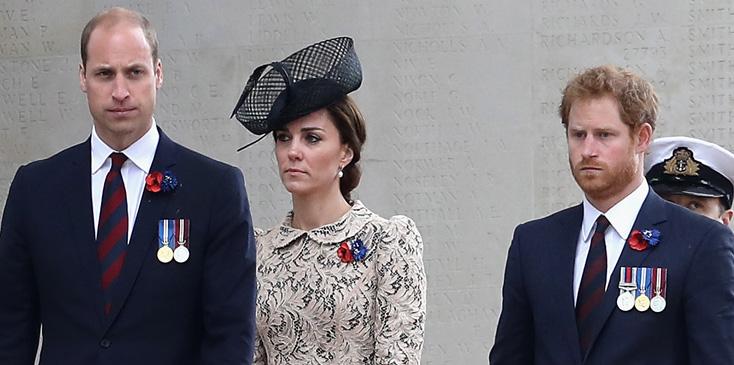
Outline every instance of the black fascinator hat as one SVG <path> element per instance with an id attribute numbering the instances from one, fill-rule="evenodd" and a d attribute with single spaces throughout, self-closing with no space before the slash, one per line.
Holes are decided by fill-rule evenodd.
<path id="1" fill-rule="evenodd" d="M 331 104 L 360 87 L 362 80 L 361 66 L 354 49 L 353 40 L 347 36 L 322 41 L 296 52 L 279 62 L 274 62 L 257 67 L 249 78 L 230 118 L 234 116 L 247 129 L 254 134 L 263 135 L 280 128 L 289 122 Z M 268 66 L 272 69 L 262 75 Z"/>

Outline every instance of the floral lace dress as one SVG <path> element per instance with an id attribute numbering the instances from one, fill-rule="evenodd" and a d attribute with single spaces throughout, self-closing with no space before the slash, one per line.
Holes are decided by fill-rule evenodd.
<path id="1" fill-rule="evenodd" d="M 338 222 L 307 231 L 291 227 L 292 213 L 288 215 L 282 224 L 266 232 L 257 229 L 257 334 L 254 364 L 419 364 L 423 343 L 426 295 L 426 279 L 422 259 L 422 239 L 413 221 L 405 216 L 395 216 L 388 220 L 374 214 L 358 201 Z"/>

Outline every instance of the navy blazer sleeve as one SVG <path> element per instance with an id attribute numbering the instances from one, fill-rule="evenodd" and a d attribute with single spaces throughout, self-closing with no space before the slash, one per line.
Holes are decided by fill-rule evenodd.
<path id="1" fill-rule="evenodd" d="M 204 332 L 201 351 L 201 364 L 221 365 L 226 364 L 250 364 L 253 357 L 255 330 L 255 303 L 256 291 L 255 268 L 255 243 L 248 201 L 242 174 L 238 168 L 227 167 L 222 175 L 216 178 L 214 186 L 218 187 L 213 200 L 207 209 L 211 210 L 211 220 L 208 225 L 208 236 L 210 240 L 205 257 L 202 298 Z"/>
<path id="2" fill-rule="evenodd" d="M 515 229 L 512 242 L 510 246 L 504 276 L 502 308 L 495 338 L 495 342 L 489 356 L 489 362 L 493 365 L 516 365 L 533 364 L 534 360 L 533 347 L 534 349 L 533 317 L 524 283 L 521 257 L 522 225 Z"/>
<path id="3" fill-rule="evenodd" d="M 2 293 L 0 297 L 0 364 L 6 365 L 21 364 L 33 364 L 38 344 L 40 323 L 38 294 L 36 289 L 31 257 L 26 244 L 24 234 L 24 219 L 32 209 L 24 197 L 28 192 L 28 185 L 23 180 L 23 166 L 17 172 L 11 185 L 0 228 L 0 289 Z"/>
<path id="4" fill-rule="evenodd" d="M 685 323 L 688 335 L 689 364 L 734 364 L 734 236 L 727 227 L 718 224 L 706 234 L 695 252 L 686 278 L 684 303 L 685 313 Z"/>

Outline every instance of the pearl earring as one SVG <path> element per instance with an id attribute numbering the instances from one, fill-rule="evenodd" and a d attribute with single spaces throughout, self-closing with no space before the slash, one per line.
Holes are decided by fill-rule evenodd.
<path id="1" fill-rule="evenodd" d="M 342 167 L 339 167 L 338 172 L 337 174 L 338 178 L 342 178 L 343 176 L 343 174 Z"/>

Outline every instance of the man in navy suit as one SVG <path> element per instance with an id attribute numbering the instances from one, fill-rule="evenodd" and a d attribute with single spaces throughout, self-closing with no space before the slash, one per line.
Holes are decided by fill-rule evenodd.
<path id="1" fill-rule="evenodd" d="M 170 140 L 156 125 L 153 116 L 157 91 L 163 80 L 155 32 L 146 18 L 130 10 L 114 8 L 96 15 L 85 27 L 81 40 L 82 61 L 79 68 L 81 90 L 86 93 L 93 124 L 90 138 L 47 159 L 20 166 L 11 185 L 0 232 L 0 365 L 33 364 L 42 327 L 41 364 L 249 364 L 252 358 L 255 311 L 255 245 L 243 177 L 239 169 L 207 158 Z"/>
<path id="2" fill-rule="evenodd" d="M 650 189 L 643 176 L 643 159 L 652 137 L 657 114 L 657 99 L 651 85 L 629 71 L 611 66 L 602 66 L 587 70 L 571 80 L 565 89 L 559 112 L 566 131 L 571 171 L 584 196 L 581 204 L 517 226 L 508 254 L 503 289 L 503 303 L 495 340 L 489 359 L 491 365 L 556 364 L 734 364 L 734 236 L 725 226 L 662 199 Z"/>

